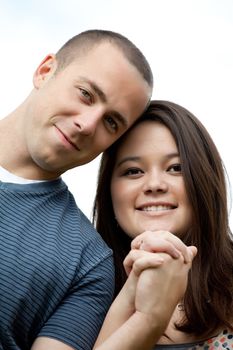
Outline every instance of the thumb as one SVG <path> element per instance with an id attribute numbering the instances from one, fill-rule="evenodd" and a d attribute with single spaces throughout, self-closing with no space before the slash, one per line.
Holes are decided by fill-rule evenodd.
<path id="1" fill-rule="evenodd" d="M 197 248 L 194 246 L 189 246 L 188 249 L 190 256 L 191 262 L 197 254 Z"/>

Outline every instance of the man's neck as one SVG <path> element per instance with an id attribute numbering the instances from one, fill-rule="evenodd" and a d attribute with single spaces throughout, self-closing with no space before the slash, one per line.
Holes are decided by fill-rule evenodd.
<path id="1" fill-rule="evenodd" d="M 0 121 L 0 165 L 6 170 L 14 175 L 25 179 L 32 180 L 52 180 L 59 177 L 60 173 L 56 176 L 53 174 L 45 171 L 35 164 L 29 156 L 25 140 L 24 139 L 24 127 L 21 121 L 24 118 L 21 118 L 23 111 L 21 106 L 18 109 Z"/>

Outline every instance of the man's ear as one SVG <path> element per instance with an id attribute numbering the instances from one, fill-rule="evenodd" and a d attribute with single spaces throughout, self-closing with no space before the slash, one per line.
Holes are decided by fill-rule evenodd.
<path id="1" fill-rule="evenodd" d="M 35 88 L 37 89 L 41 87 L 54 73 L 56 70 L 57 66 L 57 62 L 56 58 L 54 54 L 50 54 L 45 57 L 36 70 L 33 76 L 33 83 Z"/>

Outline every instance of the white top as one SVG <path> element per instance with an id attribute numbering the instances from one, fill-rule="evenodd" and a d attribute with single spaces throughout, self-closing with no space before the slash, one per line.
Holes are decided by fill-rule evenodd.
<path id="1" fill-rule="evenodd" d="M 11 173 L 7 170 L 0 166 L 0 181 L 8 183 L 25 184 L 30 184 L 32 183 L 45 182 L 49 180 L 32 180 L 23 178 Z"/>

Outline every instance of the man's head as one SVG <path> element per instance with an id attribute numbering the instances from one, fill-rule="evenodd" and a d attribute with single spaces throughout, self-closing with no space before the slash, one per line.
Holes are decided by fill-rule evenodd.
<path id="1" fill-rule="evenodd" d="M 51 178 L 58 176 L 69 169 L 89 162 L 107 148 L 125 132 L 135 121 L 145 109 L 151 97 L 153 80 L 150 68 L 145 58 L 139 50 L 127 39 L 116 33 L 95 30 L 82 33 L 69 41 L 60 49 L 56 55 L 48 55 L 39 66 L 34 75 L 34 89 L 27 103 L 27 120 L 23 131 L 29 158 L 32 162 L 32 168 L 37 170 L 36 177 Z"/>
<path id="2" fill-rule="evenodd" d="M 153 75 L 150 67 L 145 57 L 142 53 L 129 39 L 118 33 L 112 31 L 102 30 L 89 30 L 81 33 L 75 36 L 66 42 L 59 50 L 56 55 L 58 65 L 57 72 L 63 69 L 78 57 L 85 55 L 96 46 L 100 45 L 103 43 L 108 43 L 114 46 L 119 50 L 120 50 L 127 60 L 136 68 L 143 78 L 147 83 L 149 87 L 153 88 Z"/>

